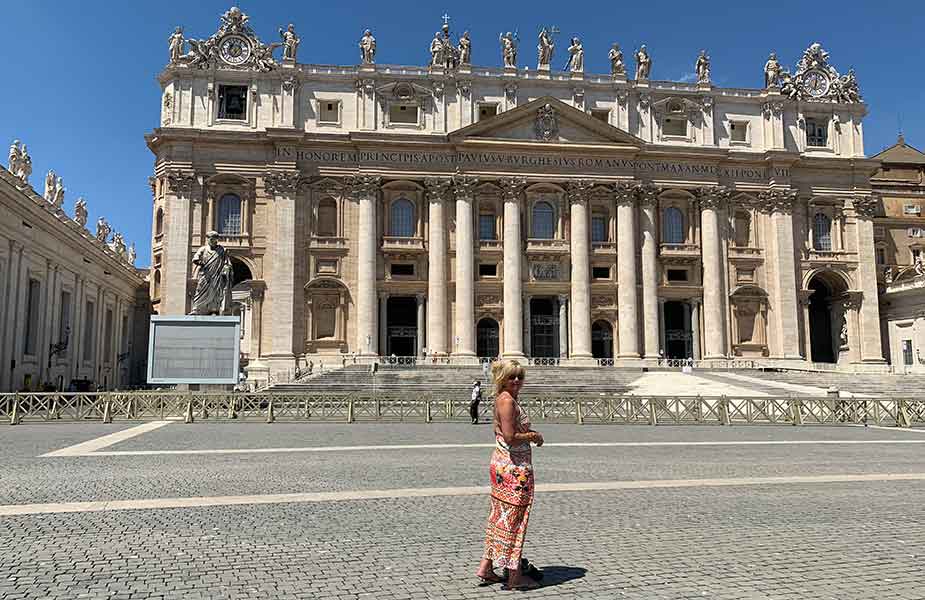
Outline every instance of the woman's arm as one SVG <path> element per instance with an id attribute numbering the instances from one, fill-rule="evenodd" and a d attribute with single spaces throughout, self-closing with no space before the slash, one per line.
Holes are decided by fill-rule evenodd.
<path id="1" fill-rule="evenodd" d="M 514 402 L 509 394 L 503 393 L 496 398 L 498 416 L 500 423 L 502 436 L 506 444 L 510 446 L 520 442 L 535 442 L 537 434 L 534 432 L 526 432 L 524 433 L 516 432 L 516 425 L 515 421 L 516 413 Z"/>

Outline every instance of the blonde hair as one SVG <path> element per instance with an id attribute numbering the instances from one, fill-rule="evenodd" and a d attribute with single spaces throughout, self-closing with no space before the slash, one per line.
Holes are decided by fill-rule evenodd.
<path id="1" fill-rule="evenodd" d="M 494 384 L 496 395 L 501 393 L 504 389 L 505 384 L 510 377 L 517 376 L 522 380 L 525 378 L 525 369 L 517 360 L 498 360 L 492 363 L 491 370 L 492 380 Z"/>

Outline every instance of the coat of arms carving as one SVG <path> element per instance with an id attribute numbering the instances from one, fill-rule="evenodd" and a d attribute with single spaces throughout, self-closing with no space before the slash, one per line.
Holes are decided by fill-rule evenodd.
<path id="1" fill-rule="evenodd" d="M 550 141 L 558 138 L 559 130 L 557 111 L 548 103 L 538 109 L 536 119 L 534 126 L 534 131 L 537 139 L 543 141 Z"/>

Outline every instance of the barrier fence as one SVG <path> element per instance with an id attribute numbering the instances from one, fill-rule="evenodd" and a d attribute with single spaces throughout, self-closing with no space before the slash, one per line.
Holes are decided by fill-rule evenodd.
<path id="1" fill-rule="evenodd" d="M 219 421 L 228 420 L 254 421 L 385 422 L 441 422 L 464 421 L 470 419 L 468 395 L 432 392 L 395 394 L 381 393 L 307 393 L 303 392 L 215 393 L 158 391 L 150 392 L 64 393 L 34 393 L 0 394 L 0 420 L 12 424 L 27 422 L 92 421 L 104 422 L 171 419 Z M 675 424 L 777 424 L 810 425 L 863 424 L 908 427 L 925 425 L 925 400 L 915 398 L 751 397 L 722 396 L 716 397 L 687 396 L 569 395 L 524 396 L 520 402 L 534 423 L 603 423 L 660 425 Z M 480 404 L 480 419 L 490 419 L 493 403 L 488 399 Z"/>

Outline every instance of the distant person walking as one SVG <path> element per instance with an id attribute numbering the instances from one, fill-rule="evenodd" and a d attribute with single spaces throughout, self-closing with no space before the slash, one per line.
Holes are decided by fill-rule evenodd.
<path id="1" fill-rule="evenodd" d="M 543 436 L 532 429 L 528 416 L 519 406 L 518 397 L 526 375 L 524 369 L 517 361 L 505 360 L 495 362 L 491 369 L 496 391 L 494 410 L 494 430 L 496 445 L 490 461 L 491 508 L 487 524 L 484 554 L 476 574 L 486 584 L 499 582 L 503 579 L 494 572 L 495 566 L 508 569 L 507 584 L 504 589 L 525 590 L 536 588 L 539 584 L 521 572 L 521 558 L 534 492 L 534 478 L 531 443 L 542 446 L 544 442 Z"/>
<path id="2" fill-rule="evenodd" d="M 472 424 L 478 424 L 479 406 L 482 399 L 482 393 L 479 381 L 474 381 L 472 386 L 471 397 L 469 408 L 469 412 Z"/>

